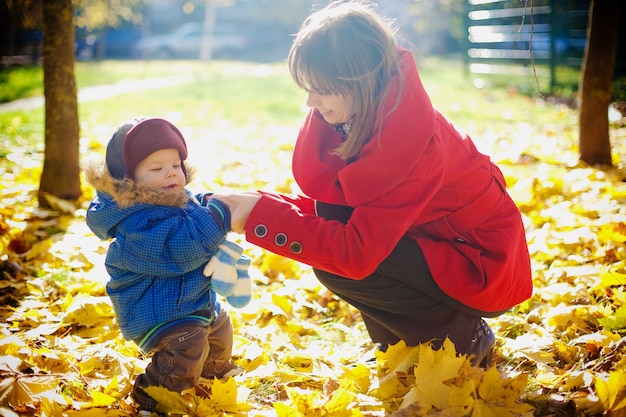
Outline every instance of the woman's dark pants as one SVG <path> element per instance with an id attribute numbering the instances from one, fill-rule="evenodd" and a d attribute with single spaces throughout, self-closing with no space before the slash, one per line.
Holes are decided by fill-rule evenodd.
<path id="1" fill-rule="evenodd" d="M 359 310 L 372 341 L 380 345 L 383 350 L 389 345 L 402 340 L 410 346 L 431 341 L 433 348 L 439 348 L 447 336 L 454 344 L 458 354 L 480 354 L 476 349 L 477 338 L 482 328 L 482 317 L 485 313 L 469 307 L 446 295 L 434 282 L 420 248 L 412 239 L 402 238 L 392 252 L 371 275 L 361 280 L 348 279 L 319 269 L 314 269 L 315 274 L 322 284 L 338 296 Z M 320 217 L 346 222 L 351 212 L 349 208 L 318 203 L 317 210 Z"/>

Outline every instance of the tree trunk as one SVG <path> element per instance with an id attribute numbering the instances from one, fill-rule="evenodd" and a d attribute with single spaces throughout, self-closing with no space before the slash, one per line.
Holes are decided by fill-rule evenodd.
<path id="1" fill-rule="evenodd" d="M 216 14 L 216 9 L 215 2 L 211 0 L 205 0 L 205 12 L 203 24 L 203 36 L 199 59 L 203 61 L 210 61 L 213 54 L 213 35 L 215 26 Z"/>
<path id="2" fill-rule="evenodd" d="M 77 94 L 74 72 L 74 33 L 72 0 L 44 0 L 43 5 L 43 30 L 44 34 L 43 49 L 44 92 L 45 102 L 45 142 L 44 163 L 40 183 L 38 197 L 40 207 L 50 207 L 52 200 L 46 197 L 49 195 L 66 200 L 75 201 L 81 196 L 79 159 L 79 132 Z"/>
<path id="3" fill-rule="evenodd" d="M 611 88 L 617 45 L 619 1 L 613 0 L 591 0 L 589 22 L 587 30 L 587 42 L 582 66 L 580 87 L 581 97 L 579 116 L 579 152 L 581 160 L 591 165 L 612 165 L 609 132 L 608 113 L 611 97 Z"/>

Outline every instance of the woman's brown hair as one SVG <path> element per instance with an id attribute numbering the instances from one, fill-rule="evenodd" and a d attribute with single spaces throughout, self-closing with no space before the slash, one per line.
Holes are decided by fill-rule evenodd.
<path id="1" fill-rule="evenodd" d="M 288 57 L 288 63 L 291 74 L 297 86 L 307 91 L 314 91 L 321 94 L 337 94 L 353 98 L 355 114 L 347 138 L 334 152 L 343 159 L 356 158 L 364 144 L 379 131 L 384 117 L 383 110 L 384 99 L 394 75 L 400 77 L 397 44 L 394 27 L 381 16 L 377 14 L 369 2 L 353 1 L 336 1 L 310 15 L 304 22 L 295 38 Z"/>

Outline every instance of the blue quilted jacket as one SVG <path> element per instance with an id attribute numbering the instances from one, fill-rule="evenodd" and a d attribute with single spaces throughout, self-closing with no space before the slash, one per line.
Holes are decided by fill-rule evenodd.
<path id="1" fill-rule="evenodd" d="M 91 168 L 87 172 L 87 179 L 97 189 L 97 195 L 90 204 L 86 216 L 87 225 L 100 238 L 104 240 L 112 238 L 107 254 L 105 264 L 110 277 L 106 289 L 114 308 L 119 326 L 125 339 L 134 340 L 144 351 L 148 351 L 157 343 L 159 338 L 173 327 L 192 322 L 209 325 L 219 311 L 219 305 L 209 279 L 202 274 L 203 268 L 216 251 L 230 229 L 230 212 L 223 204 L 205 195 L 194 196 L 188 191 L 174 193 L 115 179 L 104 170 Z"/>

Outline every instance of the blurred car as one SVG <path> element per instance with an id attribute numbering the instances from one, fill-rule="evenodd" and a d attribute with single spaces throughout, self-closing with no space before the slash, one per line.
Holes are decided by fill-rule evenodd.
<path id="1" fill-rule="evenodd" d="M 137 27 L 123 27 L 121 28 L 107 28 L 103 31 L 95 33 L 91 33 L 79 28 L 75 28 L 76 48 L 76 55 L 79 60 L 86 61 L 97 59 L 127 59 L 134 58 L 134 47 L 136 43 L 141 37 L 141 30 Z"/>
<path id="2" fill-rule="evenodd" d="M 136 56 L 147 59 L 199 58 L 204 34 L 202 23 L 188 23 L 167 34 L 143 36 L 135 45 Z M 248 45 L 247 38 L 233 28 L 218 25 L 211 35 L 212 57 L 234 57 L 245 50 Z"/>

